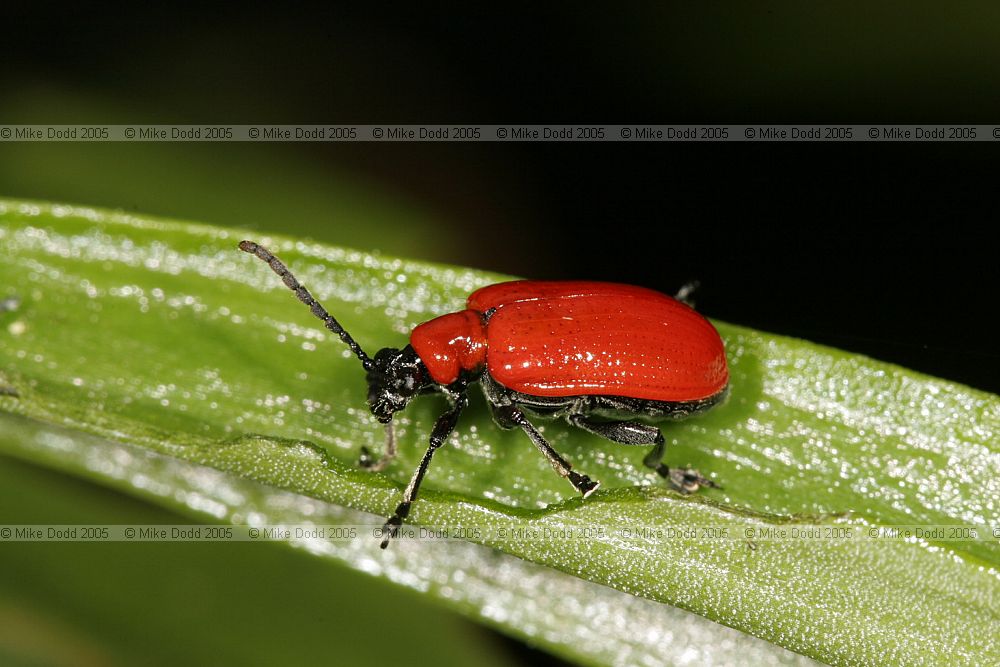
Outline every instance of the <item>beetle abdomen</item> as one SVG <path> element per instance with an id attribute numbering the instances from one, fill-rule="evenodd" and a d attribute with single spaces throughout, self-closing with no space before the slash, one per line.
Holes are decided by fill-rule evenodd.
<path id="1" fill-rule="evenodd" d="M 546 283 L 542 294 L 532 299 L 529 281 L 523 281 L 516 289 L 515 302 L 490 306 L 497 308 L 486 327 L 487 367 L 495 381 L 518 392 L 540 396 L 606 395 L 675 402 L 700 400 L 719 394 L 728 384 L 728 372 L 723 344 L 715 328 L 693 309 L 663 294 L 643 289 L 604 283 L 564 283 L 562 290 L 555 287 L 558 283 Z"/>

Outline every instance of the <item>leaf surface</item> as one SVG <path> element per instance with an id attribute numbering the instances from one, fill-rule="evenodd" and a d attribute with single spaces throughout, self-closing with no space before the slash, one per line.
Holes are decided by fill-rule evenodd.
<path id="1" fill-rule="evenodd" d="M 652 610 L 645 645 L 626 632 L 621 644 L 644 660 L 680 660 L 667 641 L 673 605 L 815 658 L 836 664 L 945 662 L 982 665 L 1000 660 L 999 544 L 989 536 L 1000 498 L 1000 398 L 834 349 L 717 322 L 727 346 L 733 388 L 729 402 L 697 420 L 665 425 L 668 464 L 696 466 L 726 487 L 685 498 L 668 490 L 640 464 L 645 451 L 617 446 L 551 421 L 543 433 L 574 466 L 602 482 L 602 489 L 584 502 L 552 471 L 521 433 L 498 431 L 478 395 L 449 445 L 438 452 L 411 516 L 412 525 L 484 527 L 481 545 L 400 540 L 381 553 L 375 538 L 327 547 L 350 566 L 396 580 L 578 660 L 598 664 L 622 662 L 621 654 L 588 646 L 579 634 L 604 638 L 597 626 L 618 627 L 630 614 L 610 606 L 598 622 L 586 602 L 601 596 L 557 588 L 582 580 L 615 589 L 614 604 Z M 27 429 L 60 429 L 61 436 L 5 437 L 0 451 L 130 490 L 184 511 L 227 521 L 316 522 L 311 512 L 391 513 L 444 403 L 434 396 L 415 401 L 397 423 L 401 457 L 380 475 L 357 468 L 359 446 L 381 450 L 383 433 L 367 412 L 363 370 L 262 263 L 235 250 L 241 235 L 230 230 L 54 205 L 0 200 L 0 296 L 18 300 L 17 309 L 0 315 L 0 370 L 18 397 L 0 397 L 0 410 L 32 419 Z M 414 324 L 460 307 L 469 291 L 504 277 L 276 237 L 263 239 L 371 354 L 380 346 L 402 346 Z M 557 611 L 523 615 L 524 597 L 502 595 L 503 569 L 526 560 L 539 590 L 563 590 L 574 613 Z M 980 540 L 860 539 L 857 535 L 881 524 L 976 525 Z M 786 525 L 853 531 L 854 539 L 759 539 L 763 531 Z M 194 491 L 192 480 L 207 470 L 217 486 L 255 484 L 256 493 Z M 504 527 L 588 536 L 586 540 L 497 537 Z M 494 597 L 476 596 L 448 576 L 492 582 Z M 139 474 L 146 455 L 159 463 Z M 172 476 L 171 464 L 192 472 Z"/>

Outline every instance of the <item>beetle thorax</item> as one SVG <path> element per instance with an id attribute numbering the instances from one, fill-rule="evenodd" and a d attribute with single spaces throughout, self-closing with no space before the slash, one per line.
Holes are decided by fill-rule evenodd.
<path id="1" fill-rule="evenodd" d="M 448 385 L 457 381 L 462 373 L 477 374 L 486 366 L 486 336 L 485 327 L 481 314 L 473 310 L 465 310 L 435 318 L 416 327 L 411 334 L 411 344 L 435 382 L 442 385 Z"/>

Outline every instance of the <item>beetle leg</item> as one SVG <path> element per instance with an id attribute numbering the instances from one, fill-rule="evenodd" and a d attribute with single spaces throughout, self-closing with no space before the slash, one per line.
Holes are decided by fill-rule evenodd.
<path id="1" fill-rule="evenodd" d="M 609 422 L 593 421 L 581 414 L 571 414 L 568 418 L 571 424 L 589 432 L 617 443 L 628 445 L 647 445 L 664 441 L 659 428 L 636 421 L 619 421 Z"/>
<path id="2" fill-rule="evenodd" d="M 673 488 L 683 493 L 693 493 L 701 487 L 723 488 L 713 481 L 702 476 L 698 470 L 683 468 L 670 468 L 662 462 L 665 446 L 665 440 L 657 428 L 658 437 L 653 448 L 644 459 L 644 465 L 651 468 L 670 483 Z"/>
<path id="3" fill-rule="evenodd" d="M 382 457 L 377 459 L 373 456 L 370 450 L 365 446 L 361 447 L 359 459 L 358 463 L 360 467 L 373 472 L 378 472 L 383 470 L 397 455 L 396 441 L 392 422 L 385 424 L 386 442 Z"/>
<path id="4" fill-rule="evenodd" d="M 566 478 L 583 497 L 587 497 L 599 487 L 600 483 L 592 480 L 587 476 L 572 470 L 571 464 L 561 457 L 530 422 L 521 410 L 512 405 L 494 407 L 494 416 L 501 426 L 505 424 L 515 425 L 521 427 L 561 477 Z"/>
<path id="5" fill-rule="evenodd" d="M 673 298 L 693 308 L 695 307 L 695 303 L 692 297 L 693 293 L 700 287 L 700 282 L 697 280 L 693 280 L 682 285 Z"/>
<path id="6" fill-rule="evenodd" d="M 722 488 L 714 482 L 704 477 L 696 470 L 681 468 L 671 468 L 662 462 L 665 446 L 665 441 L 659 428 L 636 421 L 603 422 L 593 421 L 582 415 L 574 414 L 569 417 L 572 424 L 582 429 L 617 443 L 628 445 L 643 445 L 654 444 L 653 448 L 644 459 L 644 465 L 652 469 L 669 482 L 673 488 L 683 493 L 692 493 L 702 487 Z"/>
<path id="7" fill-rule="evenodd" d="M 426 472 L 434 452 L 443 445 L 454 429 L 457 424 L 459 416 L 468 403 L 467 395 L 463 392 L 454 396 L 454 405 L 450 410 L 439 417 L 435 424 L 430 437 L 430 443 L 404 492 L 402 501 L 397 507 L 394 513 L 383 526 L 383 539 L 380 545 L 382 549 L 386 548 L 391 538 L 397 536 L 404 519 L 408 516 L 411 506 L 417 496 L 421 482 Z"/>

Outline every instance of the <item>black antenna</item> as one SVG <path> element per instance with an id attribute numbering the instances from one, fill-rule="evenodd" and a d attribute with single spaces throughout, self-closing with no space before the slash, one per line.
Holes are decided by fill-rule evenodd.
<path id="1" fill-rule="evenodd" d="M 266 263 L 281 278 L 285 285 L 295 293 L 299 300 L 309 307 L 314 316 L 322 320 L 328 329 L 339 336 L 341 340 L 349 346 L 352 351 L 361 361 L 365 370 L 370 370 L 373 364 L 370 358 L 347 332 L 343 328 L 293 275 L 281 261 L 265 248 L 251 241 L 245 240 L 240 242 L 239 249 L 243 251 L 254 255 Z"/>

